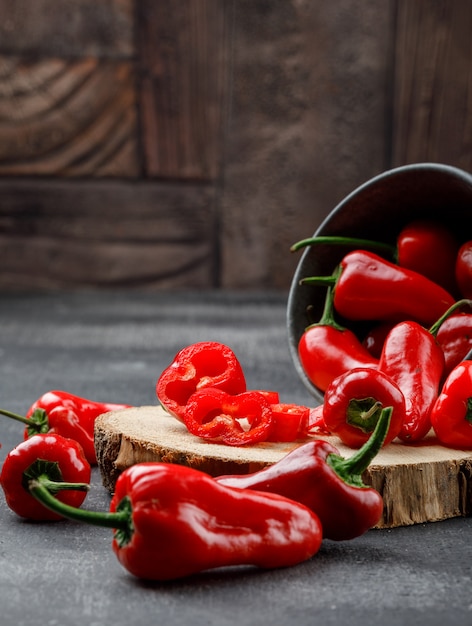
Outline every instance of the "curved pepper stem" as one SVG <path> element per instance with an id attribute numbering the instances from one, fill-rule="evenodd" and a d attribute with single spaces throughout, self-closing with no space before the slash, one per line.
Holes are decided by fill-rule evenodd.
<path id="1" fill-rule="evenodd" d="M 308 327 L 319 326 L 329 326 L 336 329 L 340 331 L 344 331 L 345 327 L 341 325 L 335 320 L 334 313 L 334 291 L 333 286 L 330 285 L 328 288 L 325 299 L 322 315 L 319 321 L 312 324 Z M 336 280 L 336 275 L 333 275 L 335 282 Z"/>
<path id="2" fill-rule="evenodd" d="M 388 254 L 394 259 L 396 260 L 397 256 L 397 248 L 393 245 L 382 242 L 367 239 L 341 236 L 317 236 L 315 237 L 307 238 L 297 242 L 291 246 L 290 251 L 294 252 L 306 247 L 318 244 L 325 244 L 342 245 L 355 246 L 361 248 L 367 248 L 379 250 Z"/>
<path id="3" fill-rule="evenodd" d="M 47 413 L 44 409 L 35 409 L 30 418 L 14 413 L 4 409 L 0 409 L 0 414 L 16 420 L 26 425 L 28 434 L 30 436 L 36 434 L 40 434 L 47 433 L 49 429 L 49 425 Z"/>
<path id="4" fill-rule="evenodd" d="M 429 329 L 429 331 L 435 338 L 443 322 L 454 313 L 461 308 L 466 306 L 472 309 L 472 300 L 468 299 L 462 299 L 455 302 Z"/>
<path id="5" fill-rule="evenodd" d="M 61 471 L 57 462 L 38 459 L 33 463 L 23 472 L 22 483 L 24 488 L 29 491 L 29 486 L 33 480 L 53 494 L 58 493 L 64 490 L 89 491 L 90 487 L 89 483 L 67 482 L 63 481 Z"/>
<path id="6" fill-rule="evenodd" d="M 132 530 L 132 524 L 130 512 L 130 507 L 123 507 L 120 511 L 114 512 L 96 512 L 71 506 L 58 500 L 51 492 L 45 483 L 41 480 L 37 479 L 29 480 L 28 486 L 30 494 L 34 497 L 47 508 L 63 517 L 71 520 L 98 526 L 110 528 L 126 532 Z"/>
<path id="7" fill-rule="evenodd" d="M 359 487 L 367 487 L 361 478 L 364 472 L 381 449 L 389 429 L 393 407 L 387 407 L 382 410 L 375 428 L 371 436 L 367 441 L 354 455 L 347 459 L 335 454 L 330 454 L 327 458 L 327 462 L 341 479 L 349 485 Z"/>

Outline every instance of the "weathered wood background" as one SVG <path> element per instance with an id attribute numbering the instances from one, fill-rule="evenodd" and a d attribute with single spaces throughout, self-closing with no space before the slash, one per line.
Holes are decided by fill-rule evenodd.
<path id="1" fill-rule="evenodd" d="M 435 160 L 472 171 L 472 3 L 468 0 L 337 0 L 75 0 L 0 0 L 0 286 L 1 290 L 109 288 L 167 289 L 172 288 L 287 289 L 298 258 L 288 252 L 291 243 L 311 234 L 328 212 L 351 190 L 383 170 L 406 163 Z"/>

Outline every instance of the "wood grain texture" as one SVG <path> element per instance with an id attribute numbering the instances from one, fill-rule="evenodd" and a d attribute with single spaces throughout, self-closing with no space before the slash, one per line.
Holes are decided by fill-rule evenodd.
<path id="1" fill-rule="evenodd" d="M 134 10 L 135 0 L 108 0 L 104 1 L 90 0 L 0 0 L 0 54 L 26 56 L 31 59 L 44 57 L 77 58 L 92 56 L 99 58 L 122 59 L 132 59 L 134 52 Z"/>
<path id="2" fill-rule="evenodd" d="M 240 0 L 235 5 L 234 32 L 232 112 L 225 154 L 225 184 L 222 199 L 222 285 L 230 288 L 270 286 L 286 289 L 299 258 L 289 253 L 290 244 L 312 234 L 321 221 L 348 192 L 384 169 L 386 153 L 385 113 L 387 105 L 391 36 L 390 2 L 382 3 L 359 2 L 325 3 L 293 2 L 275 3 Z"/>
<path id="3" fill-rule="evenodd" d="M 124 178 L 137 177 L 140 167 L 137 152 L 135 97 L 133 74 L 131 64 L 112 61 L 100 61 L 92 57 L 79 60 L 47 59 L 30 62 L 19 58 L 2 56 L 0 60 L 0 175 L 49 175 L 73 177 L 93 177 L 116 176 Z"/>
<path id="4" fill-rule="evenodd" d="M 142 138 L 146 159 L 146 174 L 151 177 L 210 180 L 216 179 L 222 172 L 221 148 L 227 115 L 229 84 L 230 27 L 232 0 L 184 0 L 176 3 L 171 0 L 142 0 L 139 4 L 138 40 L 140 89 L 142 118 Z"/>
<path id="5" fill-rule="evenodd" d="M 472 167 L 472 5 L 468 0 L 438 0 L 434 2 L 399 0 L 397 4 L 397 21 L 395 47 L 395 77 L 392 108 L 393 112 L 393 130 L 392 163 L 397 164 L 430 161 L 447 163 L 470 171 Z"/>
<path id="6" fill-rule="evenodd" d="M 112 493 L 120 472 L 138 462 L 155 461 L 187 465 L 214 475 L 251 473 L 276 462 L 302 442 L 286 443 L 263 443 L 252 446 L 234 447 L 208 442 L 190 434 L 182 423 L 170 416 L 159 406 L 144 406 L 107 413 L 98 418 L 95 425 L 95 446 L 103 484 Z M 432 436 L 428 436 L 420 445 L 404 445 L 395 441 L 381 450 L 365 473 L 364 481 L 381 493 L 384 501 L 383 515 L 376 528 L 389 528 L 452 518 L 472 513 L 472 451 L 454 450 L 440 446 Z M 348 458 L 355 452 L 333 436 L 325 438 L 335 446 L 343 458 Z"/>
<path id="7" fill-rule="evenodd" d="M 214 191 L 206 186 L 179 186 L 170 184 L 128 183 L 108 181 L 81 182 L 18 181 L 0 181 L 0 254 L 2 261 L 0 288 L 8 290 L 32 290 L 103 288 L 139 288 L 144 290 L 192 285 L 196 288 L 213 286 L 215 270 L 214 227 Z"/>

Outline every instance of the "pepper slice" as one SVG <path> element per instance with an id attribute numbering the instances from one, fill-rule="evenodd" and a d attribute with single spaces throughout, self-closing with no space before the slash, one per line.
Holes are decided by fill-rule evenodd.
<path id="1" fill-rule="evenodd" d="M 229 487 L 277 493 L 303 504 L 315 512 L 321 521 L 324 538 L 338 541 L 352 539 L 361 535 L 378 523 L 383 513 L 383 499 L 380 493 L 363 482 L 363 474 L 382 446 L 389 429 L 392 410 L 389 406 L 383 410 L 374 431 L 369 439 L 352 457 L 345 459 L 340 455 L 338 449 L 327 441 L 319 439 L 310 441 L 294 449 L 277 462 L 251 474 L 218 476 L 215 480 Z"/>
<path id="2" fill-rule="evenodd" d="M 190 433 L 208 440 L 221 442 L 231 446 L 239 446 L 256 443 L 267 440 L 274 424 L 274 418 L 271 407 L 266 398 L 256 391 L 248 391 L 233 396 L 220 389 L 206 388 L 195 392 L 187 402 L 183 420 Z"/>
<path id="3" fill-rule="evenodd" d="M 310 408 L 308 407 L 292 403 L 278 403 L 270 405 L 273 418 L 273 425 L 267 437 L 267 441 L 276 442 L 291 442 L 306 436 L 308 431 L 310 414 Z"/>
<path id="4" fill-rule="evenodd" d="M 409 319 L 425 325 L 431 325 L 454 304 L 455 299 L 449 292 L 423 275 L 390 262 L 373 253 L 363 250 L 356 250 L 345 255 L 332 276 L 307 277 L 301 280 L 301 284 L 330 285 L 334 287 L 334 307 L 337 312 L 348 320 L 359 321 L 375 320 L 380 321 L 397 321 Z"/>
<path id="5" fill-rule="evenodd" d="M 324 396 L 323 411 L 323 418 L 325 426 L 329 432 L 338 436 L 348 446 L 355 448 L 362 446 L 369 438 L 374 430 L 383 409 L 391 406 L 392 412 L 389 429 L 384 441 L 384 446 L 388 444 L 399 435 L 405 418 L 406 404 L 404 395 L 397 384 L 382 371 L 362 368 L 358 368 L 349 371 L 334 380 L 327 389 Z"/>
<path id="6" fill-rule="evenodd" d="M 156 383 L 156 394 L 163 407 L 172 415 L 182 421 L 186 408 L 187 401 L 195 391 L 209 387 L 220 389 L 234 395 L 246 391 L 246 382 L 242 368 L 234 352 L 227 346 L 221 343 L 208 341 L 209 342 L 198 342 L 185 347 L 176 354 L 172 362 L 161 374 Z"/>
<path id="7" fill-rule="evenodd" d="M 318 516 L 305 506 L 276 494 L 226 487 L 200 471 L 188 467 L 167 463 L 141 463 L 130 467 L 119 475 L 109 512 L 98 512 L 67 506 L 59 502 L 44 488 L 32 482 L 29 487 L 33 495 L 52 510 L 72 520 L 112 528 L 113 532 L 112 548 L 118 560 L 126 570 L 138 578 L 160 581 L 179 579 L 206 570 L 224 566 L 251 565 L 263 568 L 288 567 L 305 561 L 317 553 L 322 543 L 322 528 Z"/>
<path id="8" fill-rule="evenodd" d="M 69 505 L 80 506 L 86 497 L 91 477 L 91 469 L 80 445 L 75 441 L 53 433 L 35 435 L 19 444 L 9 452 L 3 464 L 0 479 L 7 504 L 18 516 L 37 521 L 52 521 L 61 519 L 61 516 L 44 507 L 28 492 L 28 481 L 33 480 L 45 486 L 53 493 L 59 493 L 58 498 Z"/>
<path id="9" fill-rule="evenodd" d="M 466 360 L 455 366 L 448 376 L 433 406 L 431 413 L 431 423 L 435 433 L 441 443 L 448 447 L 463 449 L 472 449 L 472 361 Z"/>

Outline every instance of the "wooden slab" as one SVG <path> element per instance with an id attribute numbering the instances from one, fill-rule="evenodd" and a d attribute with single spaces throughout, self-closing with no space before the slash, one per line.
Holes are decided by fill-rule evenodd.
<path id="1" fill-rule="evenodd" d="M 181 423 L 157 406 L 144 406 L 104 414 L 97 419 L 95 429 L 95 443 L 99 468 L 104 486 L 112 493 L 117 477 L 124 469 L 139 462 L 156 461 L 188 465 L 213 475 L 250 473 L 276 462 L 303 441 L 292 443 L 265 443 L 239 448 L 207 442 L 191 435 Z M 454 450 L 438 445 L 434 437 L 430 435 L 419 445 L 404 445 L 395 441 L 381 451 L 365 474 L 364 480 L 382 494 L 384 501 L 384 514 L 377 527 L 386 528 L 409 525 L 468 515 L 472 512 L 472 451 Z M 355 452 L 336 437 L 326 437 L 346 459 Z"/>

